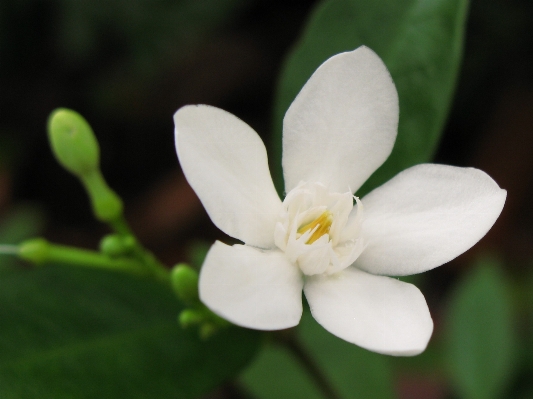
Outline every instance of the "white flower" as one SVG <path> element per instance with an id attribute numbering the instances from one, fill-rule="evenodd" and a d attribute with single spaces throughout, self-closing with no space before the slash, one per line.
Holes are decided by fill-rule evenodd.
<path id="1" fill-rule="evenodd" d="M 360 200 L 352 195 L 389 156 L 396 137 L 399 111 L 397 92 L 386 67 L 377 55 L 365 46 L 352 51 L 336 55 L 320 66 L 303 88 L 286 113 L 283 125 L 283 166 L 287 196 L 283 202 L 277 196 L 269 171 L 265 146 L 251 127 L 225 111 L 204 105 L 182 107 L 175 115 L 177 153 L 186 178 L 199 197 L 212 220 L 221 230 L 246 244 L 229 246 L 217 241 L 210 249 L 201 271 L 199 287 L 201 300 L 214 312 L 240 326 L 265 330 L 283 329 L 298 325 L 302 312 L 302 288 L 315 319 L 326 329 L 338 337 L 372 351 L 395 355 L 414 355 L 424 350 L 432 333 L 433 325 L 424 297 L 415 286 L 384 275 L 397 276 L 423 272 L 444 264 L 467 250 L 486 234 L 501 212 L 507 195 L 488 175 L 477 169 L 431 164 L 417 165 L 404 171 Z"/>

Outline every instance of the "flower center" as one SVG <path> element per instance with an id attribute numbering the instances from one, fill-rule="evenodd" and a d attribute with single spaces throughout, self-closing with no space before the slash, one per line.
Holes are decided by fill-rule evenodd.
<path id="1" fill-rule="evenodd" d="M 305 224 L 301 226 L 297 229 L 297 233 L 301 235 L 306 232 L 311 230 L 312 234 L 306 242 L 306 244 L 311 244 L 313 243 L 325 234 L 329 234 L 330 230 L 333 220 L 333 216 L 330 211 L 326 210 L 317 218 L 309 223 Z"/>
<path id="2" fill-rule="evenodd" d="M 330 192 L 326 186 L 317 182 L 302 182 L 287 194 L 275 228 L 274 237 L 275 244 L 286 256 L 291 263 L 300 268 L 303 274 L 309 276 L 320 274 L 331 274 L 339 272 L 354 263 L 365 247 L 365 243 L 360 235 L 363 213 L 362 202 L 348 191 L 344 193 Z"/>

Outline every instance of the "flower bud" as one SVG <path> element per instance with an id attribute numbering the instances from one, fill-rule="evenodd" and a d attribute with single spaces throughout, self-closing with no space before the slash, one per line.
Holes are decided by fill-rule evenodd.
<path id="1" fill-rule="evenodd" d="M 132 236 L 124 236 L 117 234 L 112 234 L 104 236 L 100 243 L 100 251 L 110 257 L 118 257 L 122 256 L 129 255 L 133 252 L 135 245 L 135 238 Z"/>
<path id="2" fill-rule="evenodd" d="M 83 183 L 89 195 L 94 213 L 97 219 L 104 222 L 112 222 L 121 217 L 123 210 L 123 204 L 121 199 L 106 183 L 99 169 L 99 148 L 98 143 L 90 126 L 82 116 L 73 110 L 59 108 L 51 114 L 48 124 L 48 133 L 52 149 L 58 162 L 66 169 L 77 176 Z"/>
<path id="3" fill-rule="evenodd" d="M 19 249 L 18 254 L 20 258 L 30 262 L 38 265 L 45 263 L 48 259 L 49 252 L 50 246 L 46 240 L 42 238 L 35 238 L 23 242 L 19 245 Z"/>
<path id="4" fill-rule="evenodd" d="M 205 315 L 201 312 L 197 310 L 191 309 L 184 309 L 180 314 L 178 319 L 180 324 L 183 328 L 187 328 L 200 323 L 204 321 Z"/>
<path id="5" fill-rule="evenodd" d="M 99 148 L 98 143 L 90 126 L 84 118 L 76 112 L 68 109 L 58 108 L 50 115 L 48 123 L 48 135 L 51 146 L 55 156 L 58 161 L 65 169 L 78 176 L 83 176 L 99 168 Z"/>
<path id="6" fill-rule="evenodd" d="M 201 325 L 199 330 L 199 334 L 201 339 L 206 340 L 210 338 L 216 333 L 219 328 L 219 327 L 212 323 L 206 322 Z"/>
<path id="7" fill-rule="evenodd" d="M 198 289 L 198 273 L 193 269 L 187 265 L 183 264 L 178 264 L 172 269 L 171 275 L 172 287 L 180 299 L 187 304 L 196 304 L 199 302 Z"/>

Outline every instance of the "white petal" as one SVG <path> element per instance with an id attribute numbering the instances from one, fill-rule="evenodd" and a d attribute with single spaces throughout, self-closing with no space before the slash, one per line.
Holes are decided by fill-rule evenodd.
<path id="1" fill-rule="evenodd" d="M 378 56 L 367 47 L 362 46 L 351 52 L 341 53 L 330 58 L 317 69 L 302 89 L 286 113 L 283 126 L 283 164 L 286 192 L 290 191 L 301 181 L 321 182 L 333 192 L 345 192 L 350 188 L 354 193 L 374 171 L 384 162 L 391 152 L 397 134 L 398 116 L 398 98 L 395 86 L 386 67 Z"/>
<path id="2" fill-rule="evenodd" d="M 325 329 L 340 338 L 369 350 L 383 354 L 408 356 L 418 354 L 424 350 L 432 333 L 433 325 L 426 302 L 421 292 L 414 286 L 389 277 L 371 275 L 355 268 L 351 267 L 330 277 L 325 275 L 308 277 L 304 287 L 304 291 L 314 317 Z"/>
<path id="3" fill-rule="evenodd" d="M 331 259 L 334 254 L 330 243 L 328 242 L 329 238 L 326 234 L 310 245 L 305 245 L 306 249 L 301 255 L 299 255 L 297 260 L 301 271 L 306 275 L 312 275 L 324 273 L 330 264 L 331 263 Z"/>
<path id="4" fill-rule="evenodd" d="M 176 146 L 179 160 L 184 173 L 189 183 L 195 191 L 215 225 L 227 234 L 250 245 L 266 248 L 274 248 L 274 229 L 277 217 L 281 209 L 281 202 L 274 187 L 269 171 L 266 151 L 263 143 L 253 129 L 232 114 L 210 106 L 199 105 L 197 106 L 186 106 L 178 110 L 174 116 Z"/>
<path id="5" fill-rule="evenodd" d="M 426 271 L 450 261 L 470 248 L 483 237 L 492 226 L 501 212 L 506 198 L 506 191 L 501 189 L 492 178 L 482 171 L 472 168 L 462 168 L 445 165 L 423 164 L 407 169 L 363 198 L 365 206 L 365 219 L 362 226 L 361 234 L 367 246 L 356 262 L 356 266 L 371 273 L 391 275 L 407 275 Z"/>
<path id="6" fill-rule="evenodd" d="M 217 241 L 210 249 L 201 270 L 199 285 L 200 298 L 204 304 L 217 314 L 235 324 L 244 327 L 263 330 L 272 330 L 288 328 L 297 325 L 301 317 L 302 311 L 302 300 L 301 296 L 303 283 L 298 267 L 290 263 L 280 251 L 263 251 L 247 246 L 239 245 L 229 246 Z"/>
<path id="7" fill-rule="evenodd" d="M 336 265 L 334 261 L 332 263 L 326 272 L 328 274 L 333 274 L 338 272 L 352 265 L 359 256 L 363 251 L 365 247 L 363 238 L 360 238 L 354 241 L 349 241 L 335 247 L 336 256 L 338 260 Z"/>

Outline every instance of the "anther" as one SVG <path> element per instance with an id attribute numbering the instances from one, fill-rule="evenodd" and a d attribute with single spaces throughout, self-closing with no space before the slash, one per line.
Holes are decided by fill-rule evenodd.
<path id="1" fill-rule="evenodd" d="M 302 234 L 308 231 L 313 231 L 310 237 L 305 244 L 311 244 L 313 243 L 325 234 L 329 234 L 333 219 L 332 212 L 326 211 L 316 219 L 311 222 L 300 227 L 297 231 L 298 234 Z"/>

